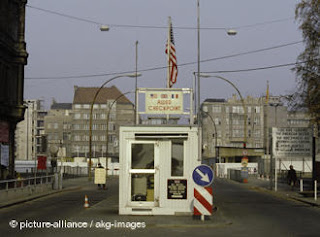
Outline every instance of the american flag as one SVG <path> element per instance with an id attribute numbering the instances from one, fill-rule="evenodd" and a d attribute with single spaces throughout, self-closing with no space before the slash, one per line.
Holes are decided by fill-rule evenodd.
<path id="1" fill-rule="evenodd" d="M 176 84 L 178 70 L 177 66 L 176 53 L 175 49 L 173 33 L 171 20 L 169 17 L 169 31 L 168 40 L 166 46 L 166 50 L 165 52 L 168 56 L 168 78 L 167 77 L 168 82 L 168 86 L 170 89 L 175 82 Z M 168 55 L 168 51 L 169 51 L 169 55 Z"/>

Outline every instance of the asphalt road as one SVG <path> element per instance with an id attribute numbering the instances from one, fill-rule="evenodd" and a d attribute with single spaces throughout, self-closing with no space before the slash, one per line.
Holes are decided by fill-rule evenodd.
<path id="1" fill-rule="evenodd" d="M 96 186 L 84 182 L 81 189 L 57 194 L 7 208 L 0 209 L 1 222 L 0 226 L 1 236 L 88 236 L 161 236 L 270 236 L 274 237 L 281 236 L 320 236 L 320 208 L 310 206 L 302 203 L 271 195 L 265 192 L 250 189 L 248 185 L 224 180 L 214 180 L 214 201 L 218 209 L 210 221 L 203 222 L 194 220 L 190 217 L 171 217 L 157 216 L 153 217 L 129 216 L 117 216 L 117 208 L 118 186 L 116 180 L 110 185 L 108 190 L 97 190 Z M 59 220 L 84 221 L 90 223 L 94 218 L 96 223 L 100 220 L 118 221 L 123 220 L 145 222 L 147 227 L 133 230 L 129 228 L 116 229 L 96 228 L 60 229 L 27 229 L 12 228 L 8 225 L 11 220 L 24 221 L 55 221 Z M 88 195 L 91 208 L 86 211 L 83 206 L 85 194 Z M 107 204 L 110 208 L 106 209 Z"/>
<path id="2" fill-rule="evenodd" d="M 216 233 L 220 236 L 320 236 L 320 209 L 300 202 L 291 200 L 278 196 L 274 196 L 262 191 L 250 189 L 250 184 L 241 184 L 224 180 L 216 180 L 215 185 L 215 201 L 222 218 L 229 222 L 228 228 L 221 229 Z"/>
<path id="3" fill-rule="evenodd" d="M 8 223 L 13 220 L 19 221 L 48 221 L 67 220 L 75 216 L 79 213 L 84 210 L 84 206 L 85 194 L 90 198 L 90 205 L 94 205 L 105 199 L 107 194 L 108 190 L 98 190 L 97 186 L 86 181 L 80 184 L 81 188 L 71 191 L 62 192 L 24 203 L 5 208 L 0 209 L 0 218 L 1 222 L 0 225 L 1 236 L 33 236 L 31 231 L 19 231 L 18 228 L 11 228 Z M 45 230 L 41 231 L 45 233 Z"/>

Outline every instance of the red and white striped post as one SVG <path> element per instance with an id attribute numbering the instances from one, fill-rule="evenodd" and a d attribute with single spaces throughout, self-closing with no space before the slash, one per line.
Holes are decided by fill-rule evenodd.
<path id="1" fill-rule="evenodd" d="M 196 186 L 194 189 L 194 216 L 201 216 L 201 220 L 204 220 L 204 216 L 210 216 L 212 215 L 213 203 L 213 194 L 212 187 L 206 187 Z"/>

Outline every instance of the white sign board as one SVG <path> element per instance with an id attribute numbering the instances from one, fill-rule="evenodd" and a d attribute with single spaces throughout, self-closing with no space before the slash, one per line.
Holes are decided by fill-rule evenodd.
<path id="1" fill-rule="evenodd" d="M 183 92 L 181 91 L 147 91 L 146 94 L 146 113 L 149 114 L 182 114 L 183 112 Z"/>
<path id="2" fill-rule="evenodd" d="M 312 157 L 312 136 L 313 136 L 311 128 L 272 128 L 273 151 L 273 155 L 278 158 L 290 158 L 297 157 L 295 158 Z"/>
<path id="3" fill-rule="evenodd" d="M 95 176 L 94 183 L 97 184 L 105 184 L 106 182 L 106 170 L 103 168 L 96 168 L 95 171 Z"/>

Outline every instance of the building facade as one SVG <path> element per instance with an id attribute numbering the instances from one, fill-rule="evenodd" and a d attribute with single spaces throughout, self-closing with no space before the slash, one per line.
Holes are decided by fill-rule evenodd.
<path id="1" fill-rule="evenodd" d="M 34 160 L 36 157 L 45 153 L 45 148 L 43 147 L 45 130 L 44 132 L 44 119 L 47 113 L 43 108 L 41 100 L 25 100 L 24 106 L 26 107 L 24 116 L 24 120 L 18 123 L 15 133 L 15 145 L 16 143 L 15 151 L 15 155 L 16 159 L 21 160 Z"/>
<path id="2" fill-rule="evenodd" d="M 241 162 L 242 157 L 244 156 L 243 151 L 245 145 L 247 154 L 249 158 L 249 162 L 256 162 L 263 166 L 267 166 L 265 160 L 269 159 L 270 155 L 271 127 L 310 127 L 310 119 L 306 112 L 295 112 L 289 111 L 287 107 L 282 103 L 280 97 L 270 97 L 267 102 L 265 97 L 254 98 L 249 96 L 242 102 L 235 94 L 232 98 L 226 99 L 208 99 L 204 101 L 201 107 L 202 111 L 203 137 L 203 155 L 205 159 L 215 159 L 219 162 Z"/>
<path id="3" fill-rule="evenodd" d="M 134 124 L 134 105 L 114 86 L 110 87 L 102 88 L 96 99 L 94 106 L 93 104 L 92 119 L 92 158 L 105 157 L 118 157 L 119 149 L 119 127 L 122 125 L 130 125 Z M 72 108 L 73 119 L 72 124 L 72 136 L 71 134 L 72 146 L 71 150 L 72 157 L 89 157 L 89 146 L 90 110 L 93 99 L 99 88 L 75 87 L 74 98 Z"/>
<path id="4" fill-rule="evenodd" d="M 24 75 L 24 67 L 27 63 L 27 59 L 28 55 L 26 50 L 25 35 L 25 6 L 27 2 L 26 0 L 5 0 L 0 2 L 0 139 L 1 147 L 5 146 L 9 151 L 7 156 L 2 158 L 1 163 L 0 178 L 6 178 L 2 176 L 5 170 L 14 178 L 14 162 L 15 158 L 14 154 L 15 144 L 15 134 L 16 124 L 20 121 L 24 119 L 24 113 L 25 109 L 23 101 Z"/>
<path id="5" fill-rule="evenodd" d="M 60 148 L 63 156 L 66 157 L 72 157 L 71 148 L 72 143 L 71 139 L 72 129 L 71 131 L 72 125 L 72 103 L 59 103 L 53 102 L 47 115 L 44 119 L 45 135 L 47 142 L 47 153 L 51 158 L 57 156 Z"/>

